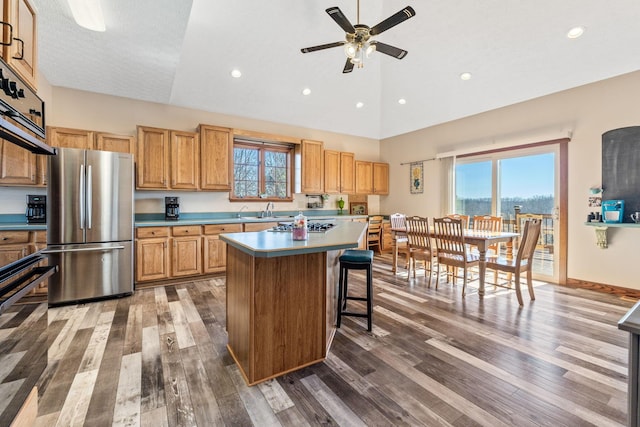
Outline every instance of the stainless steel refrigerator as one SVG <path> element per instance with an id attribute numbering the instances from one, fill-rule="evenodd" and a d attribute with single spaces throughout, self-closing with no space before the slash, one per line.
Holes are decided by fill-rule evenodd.
<path id="1" fill-rule="evenodd" d="M 61 148 L 56 156 L 49 157 L 47 200 L 47 250 L 50 265 L 58 265 L 58 272 L 48 281 L 48 304 L 53 305 L 126 295 L 133 293 L 133 185 L 134 173 L 133 158 L 131 154 L 79 149 Z"/>

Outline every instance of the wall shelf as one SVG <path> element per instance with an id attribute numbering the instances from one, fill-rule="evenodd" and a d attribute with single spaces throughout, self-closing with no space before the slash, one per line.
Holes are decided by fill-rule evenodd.
<path id="1" fill-rule="evenodd" d="M 607 228 L 640 228 L 640 223 L 615 223 L 593 222 L 585 222 L 584 224 L 591 227 L 594 227 L 596 235 L 596 244 L 602 249 L 608 248 L 607 233 Z"/>

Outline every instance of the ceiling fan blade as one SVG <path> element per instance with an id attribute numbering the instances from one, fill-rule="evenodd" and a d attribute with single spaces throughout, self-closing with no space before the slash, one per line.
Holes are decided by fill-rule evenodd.
<path id="1" fill-rule="evenodd" d="M 355 33 L 355 29 L 353 26 L 338 7 L 332 7 L 325 10 L 333 20 L 347 33 L 353 34 Z"/>
<path id="2" fill-rule="evenodd" d="M 375 44 L 376 51 L 380 52 L 387 55 L 392 56 L 398 59 L 403 59 L 408 53 L 407 51 L 393 46 L 376 41 L 371 44 Z"/>
<path id="3" fill-rule="evenodd" d="M 407 7 L 372 27 L 370 31 L 370 35 L 373 36 L 381 33 L 401 23 L 414 16 L 415 16 L 415 12 L 413 8 L 409 6 Z"/>
<path id="4" fill-rule="evenodd" d="M 351 61 L 350 58 L 347 58 L 343 71 L 343 73 L 350 73 L 353 71 L 354 65 Z"/>
<path id="5" fill-rule="evenodd" d="M 304 48 L 300 49 L 302 53 L 307 53 L 316 51 L 330 48 L 337 47 L 344 45 L 346 43 L 343 41 L 339 42 L 337 42 L 320 45 Z"/>

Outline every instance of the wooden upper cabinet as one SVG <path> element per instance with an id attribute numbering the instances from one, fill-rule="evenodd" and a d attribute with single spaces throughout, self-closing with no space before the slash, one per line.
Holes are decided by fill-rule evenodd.
<path id="1" fill-rule="evenodd" d="M 323 142 L 319 141 L 302 140 L 301 151 L 302 164 L 301 167 L 302 184 L 301 189 L 303 193 L 309 193 L 318 194 L 324 192 L 323 185 L 324 156 L 323 155 Z"/>
<path id="2" fill-rule="evenodd" d="M 37 185 L 36 168 L 36 155 L 27 150 L 7 141 L 0 139 L 0 184 L 5 185 Z"/>
<path id="3" fill-rule="evenodd" d="M 177 131 L 170 131 L 171 150 L 170 165 L 171 173 L 171 188 L 177 189 L 196 190 L 199 186 L 199 138 L 197 133 Z"/>
<path id="4" fill-rule="evenodd" d="M 348 152 L 340 152 L 340 176 L 341 188 L 340 192 L 344 194 L 351 194 L 355 192 L 355 154 Z"/>
<path id="5" fill-rule="evenodd" d="M 330 150 L 324 150 L 324 192 L 329 193 L 338 193 L 347 194 L 354 193 L 355 189 L 355 171 L 354 167 L 355 158 L 354 153 L 342 152 Z"/>
<path id="6" fill-rule="evenodd" d="M 136 187 L 140 189 L 168 189 L 169 187 L 167 178 L 169 174 L 169 130 L 149 127 L 138 126 L 137 149 L 136 156 L 137 164 Z"/>
<path id="7" fill-rule="evenodd" d="M 56 147 L 65 148 L 90 149 L 94 149 L 94 131 L 56 127 L 47 127 L 46 133 L 47 143 L 52 146 Z"/>
<path id="8" fill-rule="evenodd" d="M 355 160 L 355 194 L 373 194 L 373 166 L 372 162 L 365 161 L 361 161 Z"/>
<path id="9" fill-rule="evenodd" d="M 233 178 L 231 165 L 231 161 L 233 157 L 233 136 L 232 129 L 207 125 L 200 125 L 198 128 L 200 140 L 200 188 L 206 190 L 229 191 L 231 188 L 231 183 Z"/>
<path id="10" fill-rule="evenodd" d="M 22 79 L 33 88 L 36 89 L 37 85 L 37 24 L 36 13 L 34 8 L 29 0 L 3 0 L 3 18 L 5 22 L 9 22 L 13 28 L 13 42 L 3 50 L 3 58 Z M 9 27 L 4 26 L 4 40 L 9 42 Z"/>
<path id="11" fill-rule="evenodd" d="M 373 162 L 373 194 L 384 195 L 389 195 L 389 163 L 383 163 Z"/>
<path id="12" fill-rule="evenodd" d="M 324 192 L 332 194 L 340 193 L 340 151 L 324 150 Z"/>
<path id="13" fill-rule="evenodd" d="M 96 150 L 126 153 L 135 154 L 136 149 L 135 144 L 135 137 L 128 135 L 117 135 L 99 132 L 100 133 L 96 133 L 95 146 Z"/>

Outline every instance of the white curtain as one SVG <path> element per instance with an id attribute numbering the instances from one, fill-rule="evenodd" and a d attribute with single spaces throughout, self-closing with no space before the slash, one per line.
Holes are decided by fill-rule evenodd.
<path id="1" fill-rule="evenodd" d="M 455 199 L 454 195 L 455 191 L 454 185 L 455 181 L 455 156 L 447 157 L 440 158 L 440 165 L 441 199 L 440 203 L 441 209 L 440 215 L 444 216 L 456 211 L 454 205 Z"/>

